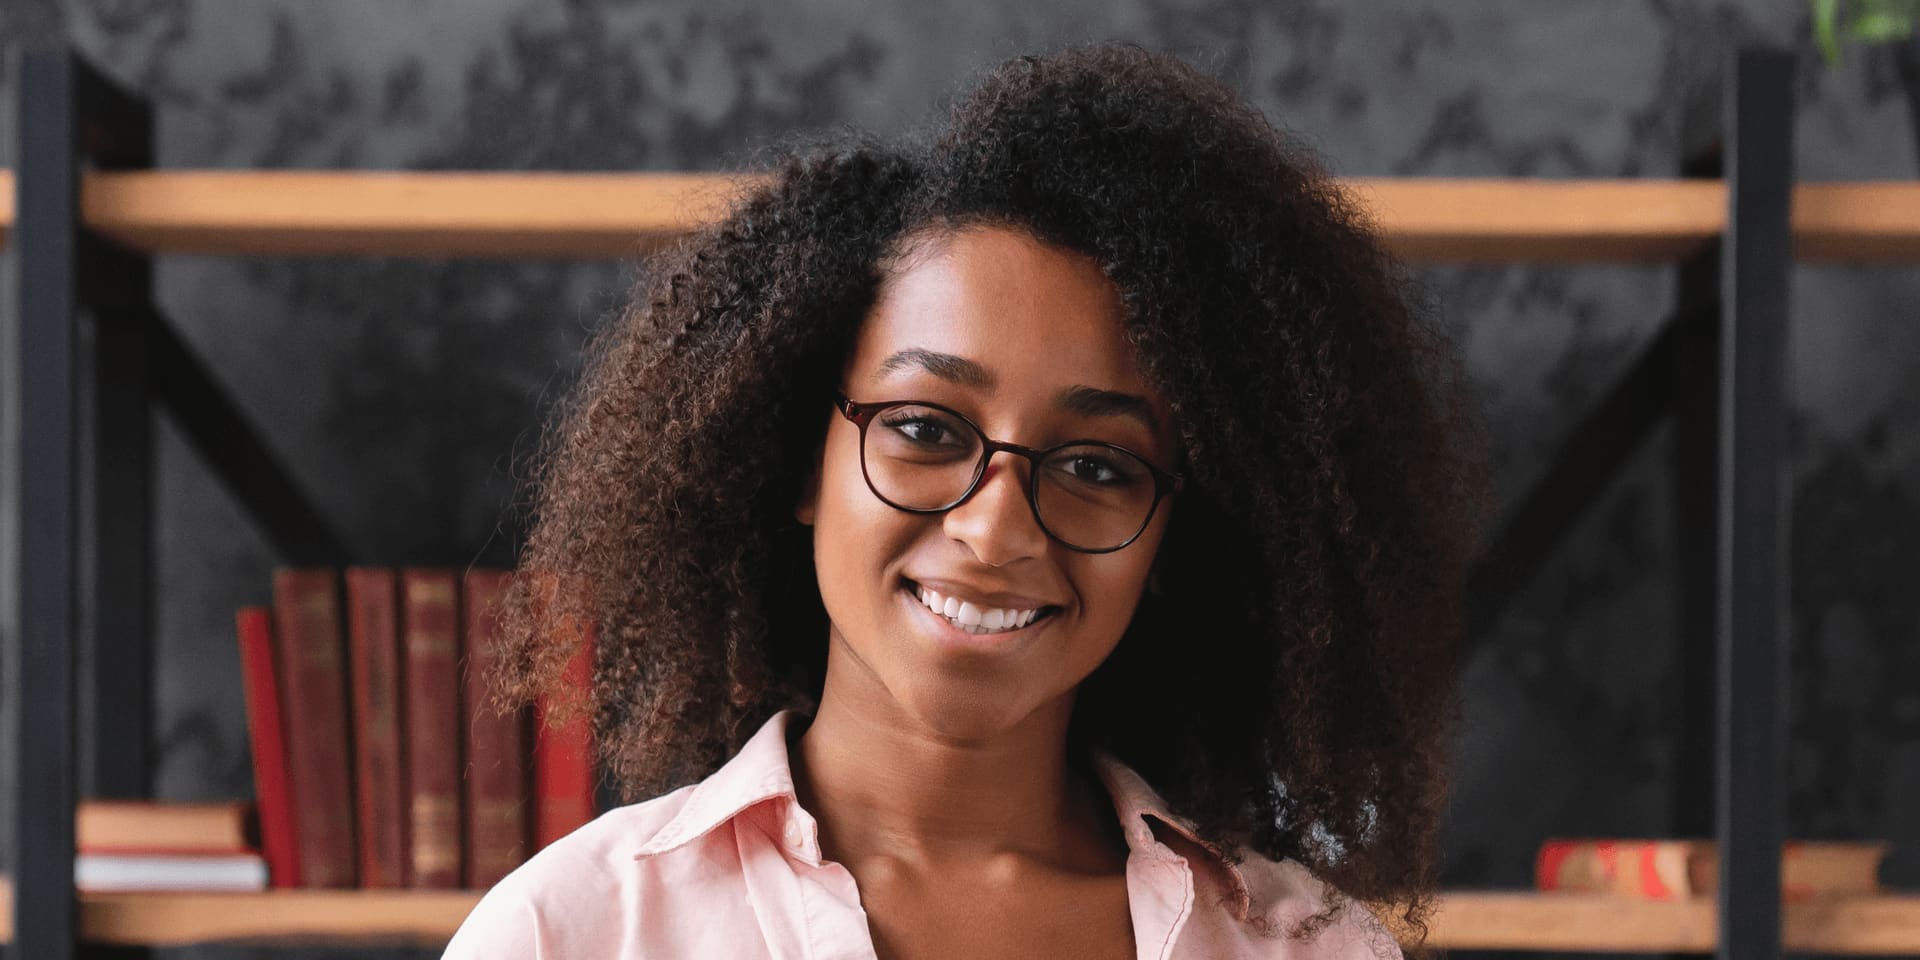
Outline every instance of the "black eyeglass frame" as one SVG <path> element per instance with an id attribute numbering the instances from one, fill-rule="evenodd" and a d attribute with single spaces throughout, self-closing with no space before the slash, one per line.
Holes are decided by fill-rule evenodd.
<path id="1" fill-rule="evenodd" d="M 977 492 L 991 458 L 1001 450 L 1018 455 L 1028 462 L 1029 468 L 1025 484 L 1028 502 L 1036 523 L 1049 537 L 1074 551 L 1089 554 L 1107 554 L 1123 549 L 1135 541 L 1150 525 L 1161 500 L 1184 489 L 1184 477 L 1163 469 L 1141 454 L 1120 445 L 1093 439 L 1070 440 L 1045 449 L 1038 449 L 993 439 L 964 414 L 940 404 L 917 400 L 894 400 L 879 402 L 858 402 L 836 392 L 835 409 L 859 429 L 859 447 L 862 475 L 872 493 L 887 505 L 905 512 L 924 515 L 945 513 L 963 504 Z M 1092 446 L 1106 448 L 1132 457 L 1146 467 L 1155 482 L 1155 496 L 1138 529 L 1116 546 L 1095 549 L 1079 546 L 1057 535 L 1042 517 L 1038 503 L 1038 479 L 1042 461 L 1063 449 L 1078 446 Z M 873 481 L 867 467 L 865 441 L 868 426 L 881 411 L 897 406 L 924 407 L 951 416 L 971 429 L 981 439 L 982 449 L 967 489 L 957 498 L 944 506 L 932 508 L 918 508 L 901 505 L 882 494 Z"/>

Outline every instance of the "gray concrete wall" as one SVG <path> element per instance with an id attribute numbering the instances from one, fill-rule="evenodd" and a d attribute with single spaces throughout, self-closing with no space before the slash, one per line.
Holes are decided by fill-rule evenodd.
<path id="1" fill-rule="evenodd" d="M 1789 45 L 1803 54 L 1795 159 L 1803 179 L 1913 178 L 1920 170 L 1888 58 L 1855 50 L 1831 69 L 1812 56 L 1806 5 L 1788 2 L 1270 2 L 1150 0 L 922 4 L 444 0 L 302 3 L 283 0 L 20 0 L 0 7 L 0 163 L 15 152 L 14 72 L 23 42 L 59 35 L 158 105 L 161 164 L 172 167 L 384 167 L 490 169 L 710 169 L 742 163 L 758 144 L 843 123 L 893 133 L 918 120 L 971 73 L 1004 56 L 1079 40 L 1122 38 L 1186 56 L 1229 79 L 1279 122 L 1310 136 L 1340 174 L 1665 176 L 1717 130 L 1725 55 L 1747 40 Z M 547 401 L 569 380 L 585 332 L 617 305 L 629 275 L 620 265 L 170 257 L 159 268 L 162 305 L 361 557 L 391 563 L 503 562 L 511 555 L 502 513 Z M 1920 681 L 1920 266 L 1796 268 L 1793 279 L 1794 542 L 1791 830 L 1801 836 L 1894 840 L 1887 880 L 1920 886 Z M 1664 429 L 1467 666 L 1468 717 L 1447 844 L 1450 883 L 1524 885 L 1533 849 L 1545 835 L 1664 833 L 1674 710 L 1671 514 L 1664 467 L 1672 439 Z M 1523 492 L 1570 425 L 1647 340 L 1674 297 L 1670 270 L 1633 267 L 1485 267 L 1424 270 L 1430 298 L 1454 331 L 1489 418 L 1503 493 Z M 265 598 L 274 554 L 164 419 L 158 429 L 158 793 L 176 799 L 246 796 L 251 788 L 231 611 Z M 8 537 L 0 561 L 9 732 L 0 759 L 11 772 L 16 564 Z M 0 256 L 0 318 L 17 311 L 12 256 Z M 11 526 L 17 476 L 8 468 L 0 492 Z M 180 952 L 180 956 L 256 956 L 231 947 Z M 15 457 L 17 423 L 6 420 L 7 461 Z"/>

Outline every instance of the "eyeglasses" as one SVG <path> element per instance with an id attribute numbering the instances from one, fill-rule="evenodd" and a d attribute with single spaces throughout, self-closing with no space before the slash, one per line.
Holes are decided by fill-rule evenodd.
<path id="1" fill-rule="evenodd" d="M 1072 550 L 1088 553 L 1109 553 L 1128 546 L 1146 529 L 1161 499 L 1180 490 L 1185 481 L 1123 447 L 1095 440 L 1075 440 L 1042 450 L 990 439 L 964 415 L 940 405 L 917 401 L 857 402 L 836 394 L 836 409 L 860 429 L 862 474 L 873 493 L 888 505 L 910 513 L 937 514 L 958 507 L 975 493 L 993 455 L 1004 450 L 1028 460 L 1027 495 L 1037 523 L 1050 536 Z"/>

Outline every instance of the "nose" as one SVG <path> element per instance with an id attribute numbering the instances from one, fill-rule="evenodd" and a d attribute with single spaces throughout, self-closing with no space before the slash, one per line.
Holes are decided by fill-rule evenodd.
<path id="1" fill-rule="evenodd" d="M 1039 526 L 1028 500 L 1026 483 L 1021 471 L 1026 465 L 1019 456 L 1003 451 L 994 455 L 989 461 L 979 484 L 968 499 L 944 514 L 943 527 L 948 536 L 967 545 L 982 564 L 997 567 L 1025 557 L 1038 556 L 1046 550 L 1047 535 Z"/>

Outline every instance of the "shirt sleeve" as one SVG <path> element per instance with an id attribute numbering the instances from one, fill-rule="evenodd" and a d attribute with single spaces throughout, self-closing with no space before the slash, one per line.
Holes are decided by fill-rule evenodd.
<path id="1" fill-rule="evenodd" d="M 551 960 L 556 956 L 546 948 L 546 937 L 541 912 L 520 884 L 508 881 L 498 884 L 483 896 L 455 933 L 442 956 L 442 960 L 509 960 L 514 957 L 529 960 Z"/>

